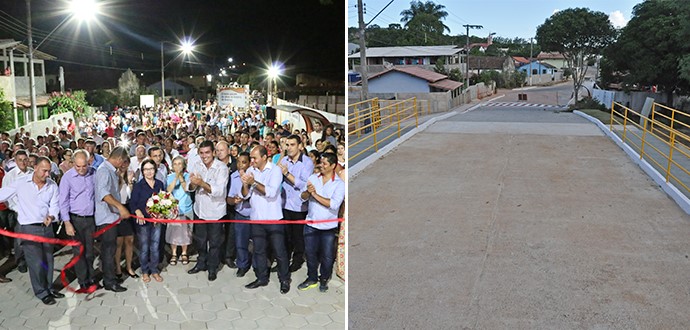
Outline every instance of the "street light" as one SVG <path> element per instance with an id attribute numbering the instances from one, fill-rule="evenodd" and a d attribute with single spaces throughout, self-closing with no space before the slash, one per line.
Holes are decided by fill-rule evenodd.
<path id="1" fill-rule="evenodd" d="M 228 60 L 229 63 L 232 63 L 233 62 L 233 58 L 231 57 L 229 57 Z"/>
<path id="2" fill-rule="evenodd" d="M 177 44 L 167 41 L 160 41 L 161 55 L 161 97 L 164 102 L 165 98 L 165 77 L 164 70 L 166 65 L 164 61 L 164 44 L 169 43 L 167 44 L 175 45 Z M 183 55 L 188 55 L 192 53 L 194 49 L 193 43 L 189 40 L 185 40 L 181 42 L 180 49 Z"/>
<path id="3" fill-rule="evenodd" d="M 277 87 L 276 80 L 281 73 L 282 70 L 281 70 L 280 66 L 275 63 L 274 63 L 267 69 L 268 81 L 268 87 L 267 96 L 270 96 L 270 104 L 274 106 L 274 101 L 275 95 L 277 92 Z M 271 95 L 271 91 L 273 85 L 274 92 L 273 90 L 273 95 Z"/>
<path id="4" fill-rule="evenodd" d="M 67 11 L 70 14 L 60 23 L 34 48 L 32 34 L 31 11 L 30 0 L 26 0 L 27 14 L 27 38 L 28 46 L 29 68 L 30 97 L 31 107 L 33 114 L 33 122 L 38 121 L 38 115 L 36 103 L 36 98 L 35 73 L 33 57 L 34 50 L 36 50 L 61 26 L 70 18 L 74 17 L 80 20 L 89 20 L 95 17 L 99 10 L 99 5 L 93 0 L 75 0 L 71 1 Z"/>
<path id="5" fill-rule="evenodd" d="M 470 51 L 469 46 L 469 30 L 470 28 L 475 29 L 481 29 L 484 27 L 481 25 L 475 25 L 474 25 L 467 24 L 462 26 L 466 27 L 467 31 L 466 40 L 466 89 L 469 88 L 470 83 L 469 82 L 469 55 Z"/>

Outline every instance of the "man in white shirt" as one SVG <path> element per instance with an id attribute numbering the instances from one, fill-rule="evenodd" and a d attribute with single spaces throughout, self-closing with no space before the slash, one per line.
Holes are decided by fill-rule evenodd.
<path id="1" fill-rule="evenodd" d="M 310 133 L 310 138 L 311 146 L 315 148 L 316 146 L 316 141 L 322 138 L 323 134 L 322 130 L 322 126 L 320 122 L 315 122 L 313 126 L 314 126 L 314 130 Z"/>
<path id="2" fill-rule="evenodd" d="M 140 166 L 141 162 L 146 158 L 146 147 L 143 145 L 137 145 L 135 150 L 135 156 L 131 157 L 130 160 L 129 171 L 133 172 L 135 178 L 139 179 L 141 175 Z"/>
<path id="3" fill-rule="evenodd" d="M 19 149 L 14 153 L 15 167 L 7 173 L 3 179 L 3 187 L 7 187 L 24 176 L 31 176 L 34 170 L 29 165 L 29 159 L 27 151 L 23 149 Z M 14 255 L 18 271 L 22 273 L 26 273 L 27 267 L 22 248 L 20 239 L 14 239 Z M 17 196 L 10 198 L 7 202 L 8 208 L 12 211 L 9 216 L 9 221 L 10 227 L 14 227 L 15 232 L 20 232 L 20 227 L 17 221 L 18 201 Z"/>
<path id="4" fill-rule="evenodd" d="M 35 171 L 31 176 L 25 175 L 18 178 L 11 184 L 0 189 L 0 201 L 6 201 L 13 197 L 17 197 L 18 220 L 20 233 L 51 238 L 55 237 L 51 224 L 59 217 L 58 192 L 58 185 L 50 179 L 50 160 L 45 157 L 39 157 L 35 166 Z M 53 244 L 23 240 L 22 244 L 29 269 L 30 279 L 34 295 L 47 305 L 52 305 L 56 303 L 55 298 L 63 298 L 64 294 L 52 290 L 53 278 Z"/>
<path id="5" fill-rule="evenodd" d="M 252 289 L 267 285 L 269 281 L 269 269 L 266 254 L 267 244 L 269 240 L 278 263 L 278 275 L 280 282 L 280 293 L 285 294 L 290 290 L 290 280 L 289 263 L 285 243 L 285 224 L 259 224 L 263 220 L 279 220 L 283 218 L 282 209 L 282 200 L 280 191 L 283 175 L 280 168 L 268 160 L 267 151 L 264 146 L 258 146 L 253 148 L 250 153 L 250 157 L 252 165 L 242 177 L 243 186 L 241 192 L 241 198 L 250 200 L 251 210 L 250 219 L 258 224 L 251 224 L 252 239 L 254 243 L 254 268 L 257 279 L 244 287 Z"/>
<path id="6" fill-rule="evenodd" d="M 214 281 L 217 277 L 217 273 L 220 262 L 220 249 L 223 239 L 223 224 L 216 222 L 226 214 L 226 205 L 227 185 L 229 174 L 227 166 L 214 157 L 214 145 L 212 141 L 202 141 L 198 147 L 200 160 L 189 167 L 190 179 L 188 190 L 195 190 L 194 212 L 200 219 L 209 221 L 204 224 L 198 224 L 194 226 L 194 238 L 199 254 L 196 265 L 187 272 L 193 274 L 207 270 L 209 281 Z"/>

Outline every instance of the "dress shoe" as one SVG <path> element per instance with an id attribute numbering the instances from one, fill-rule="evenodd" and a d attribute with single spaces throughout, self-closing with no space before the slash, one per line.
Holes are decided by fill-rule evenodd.
<path id="1" fill-rule="evenodd" d="M 44 304 L 47 305 L 52 305 L 56 304 L 56 302 L 53 296 L 49 294 L 45 297 L 41 299 Z"/>
<path id="2" fill-rule="evenodd" d="M 236 268 L 237 268 L 237 266 L 234 260 L 232 259 L 227 259 L 226 258 L 225 263 L 228 267 L 233 269 Z"/>
<path id="3" fill-rule="evenodd" d="M 17 266 L 17 270 L 21 273 L 25 273 L 29 270 L 28 269 L 26 264 L 20 264 Z"/>
<path id="4" fill-rule="evenodd" d="M 122 292 L 127 291 L 127 288 L 123 287 L 118 284 L 115 284 L 111 286 L 107 286 L 106 285 L 105 290 L 116 292 Z"/>
<path id="5" fill-rule="evenodd" d="M 264 282 L 262 282 L 257 279 L 257 280 L 254 281 L 246 285 L 245 288 L 249 289 L 253 289 L 261 287 L 266 286 L 268 285 L 268 281 Z"/>
<path id="6" fill-rule="evenodd" d="M 321 280 L 320 282 L 319 289 L 320 292 L 324 293 L 328 291 L 328 284 L 327 286 L 328 281 L 324 280 Z"/>
<path id="7" fill-rule="evenodd" d="M 13 280 L 4 276 L 0 276 L 0 283 L 8 283 L 12 281 Z"/>
<path id="8" fill-rule="evenodd" d="M 292 272 L 296 272 L 298 270 L 302 267 L 302 263 L 292 263 L 289 267 L 289 271 Z"/>
<path id="9" fill-rule="evenodd" d="M 248 272 L 250 268 L 248 267 L 246 268 L 238 268 L 236 275 L 238 277 L 244 277 L 244 275 Z"/>
<path id="10" fill-rule="evenodd" d="M 56 291 L 52 291 L 51 294 L 54 298 L 59 299 L 64 298 L 65 296 L 65 295 L 61 293 Z"/>
<path id="11" fill-rule="evenodd" d="M 135 272 L 129 273 L 129 272 L 127 273 L 129 277 L 134 278 L 139 278 L 139 274 L 138 276 Z"/>
<path id="12" fill-rule="evenodd" d="M 211 281 L 215 281 L 217 278 L 217 273 L 215 272 L 209 272 L 208 275 L 208 280 Z"/>
<path id="13" fill-rule="evenodd" d="M 201 271 L 205 271 L 208 270 L 204 268 L 200 268 L 196 266 L 186 272 L 188 272 L 188 274 L 195 274 Z"/>
<path id="14" fill-rule="evenodd" d="M 319 284 L 318 283 L 317 281 L 311 281 L 308 279 L 302 283 L 298 285 L 298 289 L 302 291 L 310 289 L 315 287 Z"/>
<path id="15" fill-rule="evenodd" d="M 280 285 L 280 292 L 281 294 L 285 294 L 289 292 L 290 288 L 290 281 L 282 281 Z"/>

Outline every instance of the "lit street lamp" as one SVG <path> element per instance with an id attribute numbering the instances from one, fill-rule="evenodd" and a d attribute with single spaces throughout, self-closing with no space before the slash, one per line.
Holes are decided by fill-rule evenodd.
<path id="1" fill-rule="evenodd" d="M 87 21 L 95 17 L 99 9 L 99 5 L 93 0 L 75 0 L 71 1 L 67 12 L 71 13 L 60 23 L 34 48 L 32 34 L 31 11 L 30 0 L 26 0 L 27 12 L 27 38 L 28 46 L 29 68 L 30 97 L 31 107 L 33 114 L 33 120 L 34 122 L 38 120 L 38 115 L 36 103 L 36 98 L 35 73 L 33 57 L 34 50 L 36 50 L 61 26 L 70 18 L 76 18 L 81 21 Z"/>
<path id="2" fill-rule="evenodd" d="M 275 105 L 274 102 L 275 95 L 277 92 L 277 87 L 276 80 L 281 73 L 281 68 L 274 63 L 267 69 L 268 81 L 268 88 L 267 93 L 270 98 L 270 105 Z M 273 87 L 273 93 L 271 92 Z"/>
<path id="3" fill-rule="evenodd" d="M 168 43 L 174 45 L 176 44 L 168 41 L 160 41 L 161 57 L 161 98 L 164 102 L 165 98 L 165 76 L 164 71 L 166 65 L 164 61 L 164 44 Z M 180 49 L 183 55 L 188 55 L 192 53 L 194 49 L 194 46 L 192 42 L 188 40 L 183 40 L 180 46 Z"/>

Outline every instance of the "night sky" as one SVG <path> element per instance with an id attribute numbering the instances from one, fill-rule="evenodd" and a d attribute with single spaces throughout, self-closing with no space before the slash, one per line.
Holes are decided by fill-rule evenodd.
<path id="1" fill-rule="evenodd" d="M 88 25 L 68 21 L 38 49 L 59 57 L 55 65 L 61 65 L 70 71 L 112 68 L 116 69 L 129 68 L 160 78 L 160 40 L 175 41 L 186 35 L 196 40 L 195 57 L 184 63 L 179 57 L 165 70 L 176 70 L 182 74 L 197 74 L 218 73 L 220 66 L 227 66 L 227 58 L 232 57 L 236 65 L 246 63 L 246 67 L 264 67 L 272 61 L 284 62 L 288 73 L 309 73 L 335 79 L 344 79 L 344 63 L 345 9 L 343 3 L 322 4 L 319 0 L 290 1 L 286 0 L 221 1 L 197 0 L 100 0 L 102 15 Z M 34 37 L 34 45 L 40 43 L 44 35 L 58 25 L 68 14 L 59 11 L 67 6 L 65 0 L 31 0 L 32 26 L 40 31 Z M 0 8 L 0 38 L 25 39 L 26 7 L 25 0 L 2 0 Z M 165 44 L 167 62 L 174 60 L 177 52 L 174 45 Z"/>

